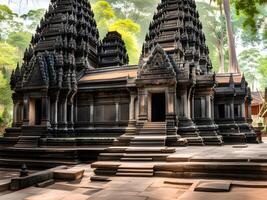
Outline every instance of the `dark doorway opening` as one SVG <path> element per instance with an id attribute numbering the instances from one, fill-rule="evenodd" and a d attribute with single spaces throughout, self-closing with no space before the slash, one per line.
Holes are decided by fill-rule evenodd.
<path id="1" fill-rule="evenodd" d="M 165 93 L 154 93 L 156 94 L 152 94 L 152 110 L 151 108 L 152 116 L 152 122 L 164 122 L 166 119 L 166 110 Z"/>
<path id="2" fill-rule="evenodd" d="M 219 118 L 224 119 L 225 117 L 225 105 L 223 104 L 219 104 L 218 107 L 218 113 L 219 111 L 218 115 L 219 113 Z"/>
<path id="3" fill-rule="evenodd" d="M 42 113 L 42 103 L 41 99 L 35 99 L 35 125 L 41 125 Z"/>

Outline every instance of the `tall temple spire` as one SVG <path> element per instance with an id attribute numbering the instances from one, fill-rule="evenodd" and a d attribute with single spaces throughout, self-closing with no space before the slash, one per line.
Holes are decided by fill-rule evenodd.
<path id="1" fill-rule="evenodd" d="M 31 85 L 34 78 L 38 78 L 37 74 L 41 74 L 41 77 L 43 85 L 57 87 L 77 87 L 76 75 L 83 69 L 95 68 L 97 66 L 98 60 L 97 56 L 99 35 L 93 13 L 90 5 L 87 0 L 52 0 L 48 10 L 36 30 L 36 34 L 32 37 L 31 44 L 24 54 L 24 61 L 22 66 L 20 75 L 23 80 L 21 87 Z M 13 81 L 18 79 L 18 78 L 13 77 Z M 12 81 L 12 85 L 16 84 Z"/>
<path id="2" fill-rule="evenodd" d="M 203 74 L 211 72 L 212 66 L 209 56 L 209 51 L 207 46 L 205 43 L 206 39 L 204 34 L 202 30 L 202 25 L 199 19 L 199 14 L 196 9 L 196 5 L 194 0 L 162 0 L 160 4 L 158 5 L 156 14 L 154 14 L 153 20 L 150 24 L 149 29 L 149 33 L 146 37 L 146 40 L 144 48 L 144 53 L 143 58 L 148 57 L 151 52 L 156 45 L 156 44 L 160 44 L 167 53 L 172 56 L 173 60 L 178 64 L 184 63 L 195 67 L 197 74 Z"/>
<path id="3" fill-rule="evenodd" d="M 123 42 L 121 34 L 116 31 L 111 31 L 113 32 L 108 32 L 104 39 L 99 47 L 99 67 L 105 67 L 118 66 L 127 65 L 129 61 L 129 59 L 124 41 Z"/>

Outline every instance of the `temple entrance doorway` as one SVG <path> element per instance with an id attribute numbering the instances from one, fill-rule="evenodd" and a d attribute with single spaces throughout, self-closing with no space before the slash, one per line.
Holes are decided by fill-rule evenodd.
<path id="1" fill-rule="evenodd" d="M 165 122 L 166 118 L 166 106 L 165 93 L 153 93 L 151 96 L 151 121 L 154 122 Z"/>
<path id="2" fill-rule="evenodd" d="M 36 99 L 35 102 L 35 125 L 41 125 L 42 113 L 42 103 L 41 99 Z"/>

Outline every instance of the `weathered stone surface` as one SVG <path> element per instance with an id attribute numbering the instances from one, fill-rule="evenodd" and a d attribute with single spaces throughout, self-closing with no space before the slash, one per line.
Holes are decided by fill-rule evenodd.
<path id="1" fill-rule="evenodd" d="M 13 178 L 11 179 L 10 188 L 12 190 L 18 190 L 32 186 L 45 181 L 53 179 L 54 175 L 54 170 L 62 169 L 66 167 L 65 166 L 62 166 L 51 169 L 35 173 L 25 177 L 21 177 Z"/>
<path id="2" fill-rule="evenodd" d="M 76 180 L 81 179 L 84 173 L 84 170 L 77 169 L 79 170 L 72 169 L 69 169 L 65 170 L 56 170 L 53 172 L 54 178 L 54 179 L 61 180 Z"/>
<path id="3" fill-rule="evenodd" d="M 231 187 L 231 181 L 201 181 L 194 189 L 194 191 L 209 192 L 229 192 Z"/>

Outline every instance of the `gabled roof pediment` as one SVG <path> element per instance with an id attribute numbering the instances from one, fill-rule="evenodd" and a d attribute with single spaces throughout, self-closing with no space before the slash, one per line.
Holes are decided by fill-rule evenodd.
<path id="1" fill-rule="evenodd" d="M 161 47 L 158 43 L 147 60 L 142 63 L 139 67 L 137 79 L 166 79 L 175 78 L 176 74 L 173 66 L 167 54 L 162 47 Z"/>

